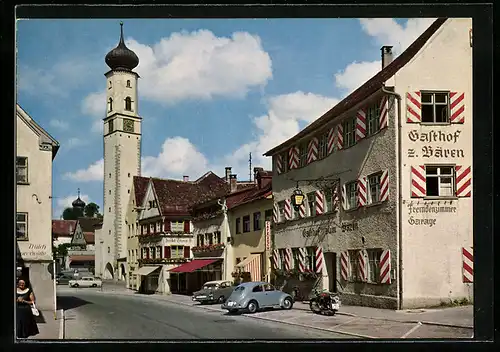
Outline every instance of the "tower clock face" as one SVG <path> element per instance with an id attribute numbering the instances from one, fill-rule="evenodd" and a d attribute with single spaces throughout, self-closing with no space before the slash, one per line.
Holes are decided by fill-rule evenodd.
<path id="1" fill-rule="evenodd" d="M 123 122 L 123 128 L 125 132 L 134 132 L 134 121 L 130 119 L 124 119 Z"/>

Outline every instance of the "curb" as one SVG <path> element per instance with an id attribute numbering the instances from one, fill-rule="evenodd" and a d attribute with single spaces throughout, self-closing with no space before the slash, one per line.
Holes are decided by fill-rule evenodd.
<path id="1" fill-rule="evenodd" d="M 59 332 L 59 339 L 64 339 L 65 335 L 65 316 L 64 311 L 62 308 L 60 311 L 60 315 Z"/>

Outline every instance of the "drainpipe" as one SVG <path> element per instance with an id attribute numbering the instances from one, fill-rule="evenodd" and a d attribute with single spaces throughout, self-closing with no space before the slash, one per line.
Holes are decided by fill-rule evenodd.
<path id="1" fill-rule="evenodd" d="M 402 152 L 401 150 L 402 146 L 402 139 L 401 134 L 402 126 L 401 117 L 402 119 L 401 110 L 401 95 L 399 94 L 385 89 L 385 87 L 382 87 L 381 91 L 387 94 L 394 96 L 397 100 L 398 107 L 397 116 L 398 150 L 397 154 L 398 166 L 398 245 L 399 266 L 398 277 L 398 309 L 402 309 L 403 293 L 403 271 L 402 248 L 402 212 L 403 214 L 402 199 Z"/>

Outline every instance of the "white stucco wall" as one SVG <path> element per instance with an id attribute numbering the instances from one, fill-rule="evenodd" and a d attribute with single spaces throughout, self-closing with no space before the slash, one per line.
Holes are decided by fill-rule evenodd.
<path id="1" fill-rule="evenodd" d="M 469 40 L 469 29 L 473 27 L 471 19 L 448 19 L 415 57 L 395 76 L 396 92 L 402 96 L 402 183 L 403 211 L 402 215 L 403 233 L 402 245 L 403 253 L 403 307 L 409 307 L 438 304 L 443 300 L 465 297 L 470 298 L 471 284 L 462 283 L 462 247 L 471 247 L 473 243 L 472 198 L 454 198 L 433 200 L 418 198 L 411 198 L 411 166 L 430 164 L 436 164 L 472 166 L 472 51 Z M 456 91 L 465 93 L 465 124 L 427 125 L 406 122 L 406 93 L 420 90 Z M 422 148 L 430 145 L 434 150 L 438 147 L 453 150 L 462 150 L 465 157 L 425 157 Z M 434 132 L 454 135 L 459 134 L 457 139 L 450 142 L 426 142 L 418 140 L 414 141 L 417 137 Z M 419 213 L 410 210 L 423 205 L 451 207 L 455 212 Z M 415 225 L 413 219 L 433 219 L 434 225 Z M 408 149 L 415 149 L 415 157 L 408 157 Z"/>

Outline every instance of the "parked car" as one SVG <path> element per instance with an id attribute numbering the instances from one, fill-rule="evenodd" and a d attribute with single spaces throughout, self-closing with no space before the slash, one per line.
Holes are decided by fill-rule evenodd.
<path id="1" fill-rule="evenodd" d="M 93 277 L 82 277 L 81 279 L 71 280 L 69 282 L 69 286 L 72 287 L 76 288 L 81 287 L 101 287 L 102 285 L 102 281 Z"/>
<path id="2" fill-rule="evenodd" d="M 208 303 L 213 303 L 217 302 L 220 303 L 224 303 L 229 296 L 230 296 L 234 289 L 233 283 L 230 281 L 226 281 L 221 280 L 217 281 L 211 281 L 207 282 L 203 285 L 201 290 L 193 293 L 192 300 L 200 302 L 201 304 Z"/>
<path id="3" fill-rule="evenodd" d="M 224 304 L 220 307 L 227 310 L 231 313 L 236 313 L 242 311 L 246 311 L 253 313 L 263 308 L 272 308 L 291 309 L 293 305 L 293 298 L 288 294 L 274 288 L 274 286 L 266 282 L 247 282 L 237 286 Z"/>
<path id="4" fill-rule="evenodd" d="M 68 284 L 70 280 L 74 280 L 74 278 L 72 275 L 70 275 L 61 274 L 56 277 L 56 284 L 61 285 L 66 285 Z"/>

